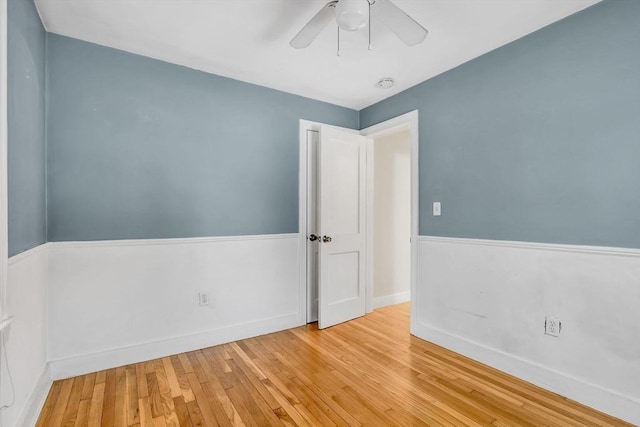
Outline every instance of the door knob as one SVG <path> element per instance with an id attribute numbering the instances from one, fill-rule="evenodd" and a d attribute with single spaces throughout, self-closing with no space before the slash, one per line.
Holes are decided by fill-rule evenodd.
<path id="1" fill-rule="evenodd" d="M 322 237 L 322 241 L 326 243 L 333 241 L 331 240 L 333 239 L 329 236 L 326 236 L 326 235 Z"/>
<path id="2" fill-rule="evenodd" d="M 315 241 L 319 239 L 319 236 L 318 236 L 314 234 L 310 234 L 308 238 L 309 238 L 310 241 Z"/>

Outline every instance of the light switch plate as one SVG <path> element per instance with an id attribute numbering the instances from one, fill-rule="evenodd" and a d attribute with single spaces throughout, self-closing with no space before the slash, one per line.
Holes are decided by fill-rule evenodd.
<path id="1" fill-rule="evenodd" d="M 433 202 L 433 216 L 441 216 L 441 202 Z"/>

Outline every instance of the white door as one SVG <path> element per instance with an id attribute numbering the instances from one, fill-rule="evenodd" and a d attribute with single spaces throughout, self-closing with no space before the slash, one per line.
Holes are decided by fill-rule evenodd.
<path id="1" fill-rule="evenodd" d="M 320 143 L 318 147 L 318 212 L 317 225 L 320 233 L 319 254 L 319 302 L 318 325 L 321 329 L 365 315 L 365 266 L 366 170 L 366 138 L 356 133 L 328 126 L 320 126 Z"/>

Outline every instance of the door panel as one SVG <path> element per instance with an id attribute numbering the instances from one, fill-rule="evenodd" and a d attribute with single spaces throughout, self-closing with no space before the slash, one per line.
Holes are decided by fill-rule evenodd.
<path id="1" fill-rule="evenodd" d="M 323 151 L 324 156 L 322 160 L 326 174 L 323 177 L 322 190 L 325 195 L 324 201 L 325 222 L 333 234 L 350 234 L 359 233 L 361 224 L 359 204 L 360 200 L 359 193 L 360 188 L 359 167 L 360 147 L 349 140 L 345 141 L 332 137 L 330 144 L 334 145 L 327 148 Z"/>
<path id="2" fill-rule="evenodd" d="M 329 280 L 334 286 L 329 286 L 327 298 L 329 306 L 341 303 L 359 296 L 359 273 L 358 269 L 359 261 L 359 252 L 343 252 L 345 253 L 332 254 L 328 257 L 329 267 Z"/>
<path id="3" fill-rule="evenodd" d="M 321 125 L 320 134 L 318 172 L 318 228 L 322 237 L 327 237 L 319 245 L 319 328 L 325 328 L 361 316 L 365 314 L 365 212 L 366 182 L 365 167 L 366 163 L 365 138 L 352 131 Z"/>

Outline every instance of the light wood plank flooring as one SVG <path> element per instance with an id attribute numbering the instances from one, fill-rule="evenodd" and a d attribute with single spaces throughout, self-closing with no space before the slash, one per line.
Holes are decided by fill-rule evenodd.
<path id="1" fill-rule="evenodd" d="M 54 382 L 38 422 L 38 426 L 268 426 L 272 425 L 331 426 L 359 425 L 390 426 L 434 425 L 459 426 L 621 426 L 625 423 L 442 348 L 411 336 L 409 332 L 409 304 L 382 308 L 362 318 L 322 331 L 311 325 L 277 333 Z"/>

